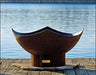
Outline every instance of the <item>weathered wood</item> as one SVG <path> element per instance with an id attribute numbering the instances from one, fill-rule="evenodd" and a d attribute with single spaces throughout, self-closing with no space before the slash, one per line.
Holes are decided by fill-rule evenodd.
<path id="1" fill-rule="evenodd" d="M 90 75 L 95 75 L 96 73 L 96 65 L 94 65 L 90 59 L 83 59 L 82 62 L 85 67 L 86 72 Z M 89 67 L 89 65 L 90 65 L 90 66 Z M 94 66 L 95 66 L 95 67 L 94 68 Z"/>
<path id="2" fill-rule="evenodd" d="M 10 59 L 6 59 L 2 62 L 1 67 L 1 74 L 5 74 L 5 73 L 9 68 L 11 64 Z"/>
<path id="3" fill-rule="evenodd" d="M 84 68 L 84 67 L 81 61 L 83 59 L 74 59 L 73 58 L 72 63 L 80 63 L 80 66 L 78 68 L 74 69 L 74 70 L 76 74 L 77 75 L 88 75 L 88 74 Z M 83 68 L 83 69 L 82 70 L 82 68 Z"/>
<path id="4" fill-rule="evenodd" d="M 32 71 L 32 75 L 40 75 L 40 71 Z"/>
<path id="5" fill-rule="evenodd" d="M 65 71 L 54 71 L 53 70 L 52 75 L 67 75 L 63 72 Z"/>
<path id="6" fill-rule="evenodd" d="M 27 75 L 28 74 L 28 70 L 23 70 L 19 68 L 16 70 L 15 69 L 15 74 L 18 75 Z M 25 59 L 21 59 L 20 63 L 21 61 L 21 63 L 25 63 L 29 61 Z M 18 62 L 17 61 L 17 63 L 18 63 Z"/>
<path id="7" fill-rule="evenodd" d="M 11 64 L 14 63 L 21 62 L 22 64 L 21 60 L 22 61 L 21 59 L 13 59 L 8 61 L 12 63 L 9 65 L 9 67 L 5 73 L 6 74 L 12 74 L 16 75 L 17 72 L 15 71 L 21 71 L 17 69 L 19 68 L 12 67 Z"/>
<path id="8" fill-rule="evenodd" d="M 40 71 L 40 75 L 52 75 L 51 72 L 52 71 Z"/>
<path id="9" fill-rule="evenodd" d="M 96 58 L 91 58 L 92 63 L 96 65 Z"/>
<path id="10" fill-rule="evenodd" d="M 80 63 L 80 66 L 79 67 L 72 70 L 49 70 L 51 71 L 45 70 L 47 71 L 44 70 L 40 71 L 39 69 L 39 71 L 25 70 L 10 66 L 13 64 L 11 63 L 17 63 L 30 64 L 31 60 L 30 62 L 30 59 L 1 59 L 0 61 L 3 63 L 0 64 L 1 68 L 0 73 L 1 75 L 5 74 L 8 75 L 6 74 L 11 75 L 95 75 L 96 73 L 96 72 L 95 68 L 96 70 L 95 59 L 91 58 L 77 58 L 75 59 L 71 58 L 73 59 L 68 58 L 67 60 L 66 58 L 66 63 L 69 64 L 75 64 Z"/>
<path id="11" fill-rule="evenodd" d="M 2 74 L 4 70 L 5 63 L 5 59 L 1 59 L 0 61 L 2 62 L 0 65 L 0 73 Z"/>
<path id="12" fill-rule="evenodd" d="M 1 63 L 5 60 L 4 59 L 0 59 L 0 64 L 3 64 Z"/>
<path id="13" fill-rule="evenodd" d="M 74 69 L 72 70 L 64 70 L 64 73 L 67 75 L 75 75 Z M 67 60 L 66 58 L 66 64 L 74 65 L 72 63 L 72 59 L 68 58 Z"/>

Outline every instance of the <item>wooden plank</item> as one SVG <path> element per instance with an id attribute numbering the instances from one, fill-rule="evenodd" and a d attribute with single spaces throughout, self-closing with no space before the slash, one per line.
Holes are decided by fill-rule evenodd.
<path id="1" fill-rule="evenodd" d="M 4 67 L 6 63 L 5 61 L 7 60 L 5 58 L 2 63 L 1 65 L 0 63 L 1 67 L 2 72 L 4 69 Z"/>
<path id="2" fill-rule="evenodd" d="M 26 70 L 19 70 L 22 72 L 18 73 L 16 74 L 18 75 L 40 75 L 39 71 Z M 31 60 L 29 59 L 22 59 L 22 63 L 29 64 L 31 64 Z"/>
<path id="3" fill-rule="evenodd" d="M 83 59 L 83 64 L 84 64 L 86 72 L 86 70 L 89 75 L 95 75 L 96 74 L 96 70 L 93 69 L 96 67 L 96 65 L 92 65 L 93 64 L 91 60 L 87 58 L 87 59 Z M 90 65 L 90 66 L 89 65 Z M 94 67 L 95 66 L 95 67 Z M 93 68 L 94 67 L 94 68 Z"/>
<path id="4" fill-rule="evenodd" d="M 5 73 L 9 68 L 9 67 L 11 64 L 10 59 L 5 59 L 5 60 L 1 65 L 1 74 L 5 74 Z"/>
<path id="5" fill-rule="evenodd" d="M 90 59 L 92 58 L 87 58 L 87 62 L 89 63 L 86 67 L 85 65 L 86 70 L 87 68 L 91 70 L 96 70 L 96 64 L 94 64 L 92 60 Z"/>
<path id="6" fill-rule="evenodd" d="M 40 71 L 40 75 L 52 75 L 52 72 L 50 71 Z"/>
<path id="7" fill-rule="evenodd" d="M 0 59 L 0 66 L 4 60 L 5 59 Z"/>
<path id="8" fill-rule="evenodd" d="M 0 65 L 0 74 L 3 74 L 5 63 L 5 59 L 2 59 L 1 61 L 2 63 Z"/>
<path id="9" fill-rule="evenodd" d="M 64 70 L 64 74 L 67 75 L 75 75 L 75 73 L 74 69 L 72 70 Z M 68 64 L 72 65 L 73 63 L 72 64 L 72 59 L 68 58 L 66 60 L 66 64 Z"/>
<path id="10" fill-rule="evenodd" d="M 79 66 L 79 67 L 74 69 L 76 75 L 88 75 L 88 73 L 83 69 L 79 69 L 83 66 Z M 80 60 L 82 59 L 72 59 L 72 63 L 74 64 L 75 63 L 80 63 L 81 64 Z"/>
<path id="11" fill-rule="evenodd" d="M 28 70 L 24 70 L 19 68 L 16 70 L 15 69 L 15 74 L 18 75 L 27 75 L 28 74 Z M 20 63 L 26 63 L 29 62 L 25 60 L 27 59 L 20 59 Z M 16 63 L 18 63 L 17 61 Z"/>
<path id="12" fill-rule="evenodd" d="M 22 70 L 15 67 L 12 67 L 11 64 L 5 73 L 6 74 L 10 74 L 14 75 L 12 74 L 17 75 L 23 75 L 21 74 L 25 75 L 28 74 L 22 71 Z M 18 62 L 22 63 L 22 60 L 20 59 L 11 59 L 11 61 L 8 61 L 12 63 L 10 64 L 14 63 L 18 63 Z"/>
<path id="13" fill-rule="evenodd" d="M 32 71 L 28 71 L 28 74 L 26 75 L 32 75 Z"/>
<path id="14" fill-rule="evenodd" d="M 29 59 L 27 60 L 26 58 L 25 63 L 30 65 L 31 64 L 31 60 Z M 27 75 L 32 75 L 32 70 L 28 70 L 28 71 Z M 26 61 L 27 61 L 27 62 L 26 63 Z"/>
<path id="15" fill-rule="evenodd" d="M 12 62 L 13 63 L 20 62 L 22 60 L 20 59 L 21 60 L 17 59 L 10 59 L 9 61 L 11 64 L 10 63 L 9 67 L 5 73 L 6 74 L 14 74 L 15 75 L 15 70 L 16 72 L 17 68 L 11 66 Z"/>
<path id="16" fill-rule="evenodd" d="M 86 62 L 86 65 L 93 65 L 93 63 L 91 59 L 92 58 L 87 58 L 83 60 Z"/>
<path id="17" fill-rule="evenodd" d="M 57 70 L 53 71 L 52 70 L 52 75 L 66 75 L 64 72 L 64 70 L 60 71 L 55 71 Z"/>
<path id="18" fill-rule="evenodd" d="M 72 66 L 72 60 L 70 58 L 66 58 L 65 61 L 66 64 L 71 64 Z"/>
<path id="19" fill-rule="evenodd" d="M 96 58 L 91 58 L 92 63 L 96 65 Z"/>
<path id="20" fill-rule="evenodd" d="M 94 70 L 95 70 L 96 64 L 94 64 L 90 58 L 86 58 L 88 59 L 84 59 L 83 62 L 83 63 L 85 67 L 85 69 Z M 85 64 L 85 62 L 86 62 L 86 63 Z"/>
<path id="21" fill-rule="evenodd" d="M 28 70 L 23 70 L 19 69 L 21 70 L 16 70 L 15 75 L 28 75 Z"/>
<path id="22" fill-rule="evenodd" d="M 40 75 L 40 71 L 32 71 L 32 75 Z"/>
<path id="23" fill-rule="evenodd" d="M 80 63 L 80 67 L 76 68 L 72 70 L 58 70 L 44 71 L 36 71 L 28 70 L 24 70 L 14 67 L 11 66 L 12 63 L 23 63 L 30 64 L 31 60 L 30 62 L 30 59 L 1 59 L 2 63 L 3 64 L 0 64 L 1 65 L 1 69 L 0 72 L 1 70 L 0 74 L 7 74 L 11 75 L 9 74 L 14 75 L 95 75 L 96 71 L 94 70 L 92 70 L 91 66 L 92 68 L 95 64 L 95 59 L 91 58 L 85 58 L 87 59 L 83 58 L 79 58 L 73 59 L 68 58 L 67 60 L 66 58 L 66 63 L 69 64 Z"/>

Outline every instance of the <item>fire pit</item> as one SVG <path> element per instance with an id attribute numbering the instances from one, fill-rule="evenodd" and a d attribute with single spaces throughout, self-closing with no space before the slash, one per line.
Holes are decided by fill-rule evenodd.
<path id="1" fill-rule="evenodd" d="M 67 33 L 63 33 L 53 29 L 49 27 L 46 27 L 44 28 L 34 32 L 28 33 L 22 33 L 16 32 L 16 31 L 12 29 L 12 30 L 17 41 L 27 52 L 31 53 L 31 62 L 32 66 L 37 66 L 35 67 L 44 66 L 61 66 L 65 65 L 65 53 L 72 49 L 76 44 L 80 38 L 83 32 L 83 30 L 78 33 L 73 34 Z"/>

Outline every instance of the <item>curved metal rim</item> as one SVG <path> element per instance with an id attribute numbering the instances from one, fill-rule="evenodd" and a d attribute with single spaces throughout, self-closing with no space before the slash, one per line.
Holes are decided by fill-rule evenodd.
<path id="1" fill-rule="evenodd" d="M 66 37 L 70 37 L 77 36 L 83 33 L 84 27 L 80 32 L 72 34 L 70 33 L 65 33 L 61 32 L 49 27 L 44 27 L 44 28 L 37 31 L 26 33 L 22 33 L 15 31 L 12 27 L 12 31 L 17 35 L 24 36 L 28 36 L 38 34 L 45 31 L 50 31 L 59 35 L 66 36 Z"/>

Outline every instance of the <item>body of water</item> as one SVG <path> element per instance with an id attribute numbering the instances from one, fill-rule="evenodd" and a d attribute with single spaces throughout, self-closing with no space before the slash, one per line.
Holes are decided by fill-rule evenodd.
<path id="1" fill-rule="evenodd" d="M 4 4 L 5 3 L 1 4 L 1 58 L 30 58 L 30 54 L 23 49 L 16 41 L 11 29 L 14 28 L 14 30 L 18 31 L 19 32 L 32 32 L 45 27 L 47 26 L 52 27 L 52 28 L 62 32 L 73 33 L 79 32 L 82 28 L 84 28 L 84 32 L 81 38 L 74 48 L 67 53 L 66 56 L 68 58 L 94 58 L 95 56 L 95 5 L 86 5 L 66 4 L 67 5 L 63 4 L 17 4 L 13 3 L 7 4 L 8 3 Z"/>

